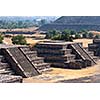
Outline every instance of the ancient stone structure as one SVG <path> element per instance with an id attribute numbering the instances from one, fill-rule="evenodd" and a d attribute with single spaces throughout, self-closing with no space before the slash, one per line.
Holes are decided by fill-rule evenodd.
<path id="1" fill-rule="evenodd" d="M 92 56 L 93 54 L 91 55 L 83 48 L 81 43 L 65 42 L 52 41 L 50 42 L 46 42 L 42 43 L 44 42 L 39 43 L 35 46 L 37 50 L 38 54 L 38 56 L 43 57 L 45 58 L 45 62 L 51 63 L 52 66 L 67 68 L 71 68 L 76 69 L 82 68 L 96 64 L 96 62 L 93 58 Z"/>
<path id="2" fill-rule="evenodd" d="M 0 49 L 0 83 L 10 83 L 15 82 L 13 83 L 18 82 L 16 83 L 22 82 L 22 77 L 18 75 L 15 74 L 15 70 L 14 72 L 12 68 L 5 58 L 4 54 L 3 56 Z"/>
<path id="3" fill-rule="evenodd" d="M 31 47 L 25 46 L 27 47 L 23 46 L 25 47 L 19 47 L 19 48 L 21 51 L 32 64 L 39 73 L 40 73 L 51 70 L 50 68 L 50 64 L 48 63 L 44 63 L 44 58 L 42 57 L 38 57 L 37 55 L 37 51 L 34 49 L 29 48 Z"/>
<path id="4" fill-rule="evenodd" d="M 89 51 L 93 51 L 95 56 L 96 56 L 100 57 L 100 39 L 94 39 L 92 44 L 89 44 L 88 47 Z"/>
<path id="5" fill-rule="evenodd" d="M 23 77 L 30 77 L 35 76 L 41 74 L 46 71 L 50 71 L 51 70 L 50 65 L 54 67 L 68 68 L 77 69 L 83 68 L 96 64 L 96 62 L 94 56 L 94 52 L 90 52 L 90 51 L 86 50 L 82 47 L 82 43 L 67 42 L 55 41 L 50 41 L 46 42 L 41 42 L 35 45 L 37 46 L 30 48 L 29 46 L 11 45 L 0 45 L 0 82 L 3 83 L 10 83 L 21 82 L 23 81 Z M 94 40 L 94 42 L 99 49 L 100 41 L 100 40 Z M 98 52 L 95 52 L 95 56 L 97 54 L 99 55 L 99 51 L 95 48 Z M 92 45 L 89 45 L 91 51 L 91 46 Z"/>
<path id="6" fill-rule="evenodd" d="M 30 47 L 26 46 L 12 46 L 4 45 L 0 45 L 0 75 L 2 75 L 1 77 L 2 81 L 1 79 L 0 82 L 14 82 L 18 82 L 19 79 L 19 82 L 22 82 L 22 78 L 19 78 L 19 76 L 26 77 L 30 77 L 41 74 L 42 72 L 50 70 L 50 64 L 46 63 L 44 63 L 44 59 L 41 57 L 37 57 L 37 53 L 34 49 L 33 52 Z M 2 76 L 5 75 L 7 76 Z M 15 80 L 16 78 L 16 81 Z"/>
<path id="7" fill-rule="evenodd" d="M 21 76 L 17 76 L 5 74 L 0 74 L 0 83 L 22 83 L 22 77 Z"/>
<path id="8" fill-rule="evenodd" d="M 40 31 L 44 31 L 55 30 L 64 31 L 62 30 L 68 29 L 78 31 L 85 30 L 83 29 L 91 31 L 91 30 L 95 31 L 93 30 L 98 31 L 100 31 L 100 16 L 63 16 L 57 19 L 57 20 L 49 24 L 44 25 L 39 28 Z"/>

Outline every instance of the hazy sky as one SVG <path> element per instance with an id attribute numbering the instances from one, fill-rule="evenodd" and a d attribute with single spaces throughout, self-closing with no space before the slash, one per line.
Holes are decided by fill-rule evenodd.
<path id="1" fill-rule="evenodd" d="M 79 15 L 84 16 L 89 15 L 87 16 L 96 15 L 100 15 L 98 11 L 100 6 L 100 2 L 99 2 L 100 0 L 0 0 L 0 16 L 65 16 L 63 15 L 70 16 L 75 16 Z"/>

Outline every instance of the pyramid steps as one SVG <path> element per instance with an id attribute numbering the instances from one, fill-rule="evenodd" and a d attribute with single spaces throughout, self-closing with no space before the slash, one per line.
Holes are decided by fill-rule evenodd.
<path id="1" fill-rule="evenodd" d="M 72 49 L 73 47 L 74 53 L 76 52 L 78 56 L 82 58 L 84 62 L 86 62 L 88 67 L 89 66 L 96 64 L 96 62 L 90 54 L 79 44 L 77 43 L 75 44 L 71 44 Z"/>
<path id="2" fill-rule="evenodd" d="M 98 56 L 95 56 L 94 51 L 90 51 L 89 48 L 85 48 L 85 49 L 93 58 L 96 62 L 100 59 L 99 58 Z"/>
<path id="3" fill-rule="evenodd" d="M 37 51 L 33 50 L 32 50 L 28 47 L 22 47 L 24 48 L 20 48 L 20 49 L 23 53 L 30 61 L 39 72 L 42 73 L 42 72 L 52 70 L 50 68 L 50 64 L 46 63 L 44 63 L 44 58 L 42 57 L 37 57 Z"/>
<path id="4" fill-rule="evenodd" d="M 11 67 L 7 61 L 6 61 L 4 56 L 2 55 L 0 55 L 0 83 L 14 83 L 12 82 L 17 83 L 23 82 L 22 81 L 22 77 L 20 76 L 15 76 L 15 72 L 11 69 Z M 4 62 L 4 60 L 5 60 L 5 61 Z"/>
<path id="5" fill-rule="evenodd" d="M 79 44 L 72 42 L 63 42 L 55 41 L 51 41 L 49 42 L 44 42 L 44 43 L 42 42 L 38 43 L 35 47 L 39 56 L 42 57 L 44 57 L 45 62 L 51 63 L 51 66 L 65 68 L 78 69 L 83 68 L 96 64 L 96 62 L 93 58 L 93 56 L 92 58 L 93 52 L 86 53 L 88 52 L 86 51 L 80 46 L 81 44 L 82 43 L 77 43 Z"/>
<path id="6" fill-rule="evenodd" d="M 30 62 L 30 60 L 29 62 L 27 58 L 26 60 L 26 58 L 20 50 L 16 47 L 11 47 L 13 48 L 8 48 L 2 49 L 3 52 L 6 56 L 6 58 L 11 65 L 13 70 L 19 75 L 23 76 L 24 77 L 29 77 L 37 75 L 39 75 L 39 73 Z"/>

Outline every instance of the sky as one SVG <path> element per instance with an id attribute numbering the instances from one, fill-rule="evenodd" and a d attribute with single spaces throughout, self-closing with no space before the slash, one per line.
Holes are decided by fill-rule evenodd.
<path id="1" fill-rule="evenodd" d="M 98 10 L 100 9 L 100 4 L 99 0 L 0 0 L 0 16 L 60 16 L 64 15 L 68 16 L 71 15 L 69 16 L 82 15 L 80 16 L 89 15 L 100 15 Z"/>

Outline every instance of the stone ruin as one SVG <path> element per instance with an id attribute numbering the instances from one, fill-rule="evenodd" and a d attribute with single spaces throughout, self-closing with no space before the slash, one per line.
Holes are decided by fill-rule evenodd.
<path id="1" fill-rule="evenodd" d="M 94 55 L 100 57 L 100 39 L 94 39 L 92 44 L 89 44 L 88 47 L 89 51 L 95 52 L 94 53 Z"/>
<path id="2" fill-rule="evenodd" d="M 82 43 L 67 42 L 51 41 L 49 42 L 42 42 L 38 43 L 35 47 L 37 50 L 38 54 L 39 55 L 37 56 L 44 57 L 45 62 L 52 64 L 51 65 L 51 66 L 56 67 L 64 68 L 79 69 L 94 65 L 95 63 L 96 65 L 96 60 L 98 59 L 94 56 L 93 52 L 90 52 L 89 50 L 89 52 L 82 47 Z"/>
<path id="3" fill-rule="evenodd" d="M 10 83 L 15 82 L 19 83 L 17 82 L 22 82 L 23 77 L 25 78 L 30 77 L 41 74 L 42 72 L 50 70 L 50 64 L 46 63 L 44 63 L 44 61 L 43 57 L 39 57 L 37 56 L 37 52 L 35 50 L 31 50 L 31 48 L 27 46 L 12 46 L 4 45 L 0 45 L 0 82 L 5 83 Z"/>
<path id="4" fill-rule="evenodd" d="M 98 59 L 98 57 L 96 57 L 96 55 L 100 56 L 99 47 L 100 44 L 99 40 L 94 40 L 93 44 L 91 44 L 89 45 L 89 49 L 84 49 L 82 45 L 82 43 L 67 42 L 55 41 L 41 42 L 36 44 L 35 47 L 24 46 L 16 45 L 0 45 L 0 83 L 19 83 L 23 82 L 23 78 L 31 77 L 42 74 L 44 72 L 52 70 L 50 66 L 59 68 L 63 68 L 78 69 L 85 68 L 94 65 Z M 95 44 L 96 48 L 94 49 L 92 48 Z M 97 48 L 98 46 L 98 50 Z M 92 51 L 89 51 L 90 50 Z M 95 54 L 95 57 L 94 55 Z"/>

